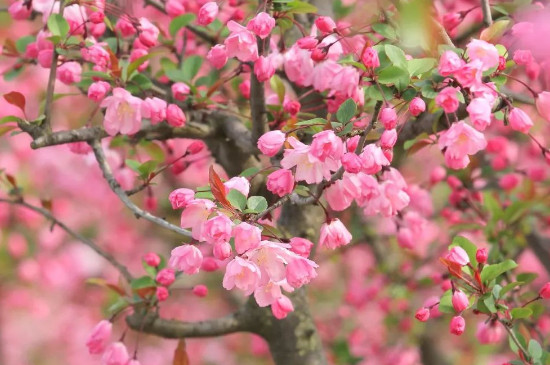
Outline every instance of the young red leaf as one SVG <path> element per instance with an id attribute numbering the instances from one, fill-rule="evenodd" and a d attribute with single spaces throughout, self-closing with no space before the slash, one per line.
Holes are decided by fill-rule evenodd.
<path id="1" fill-rule="evenodd" d="M 188 355 L 186 351 L 186 344 L 184 339 L 181 339 L 178 343 L 178 344 L 174 353 L 173 365 L 189 365 L 189 359 Z"/>
<path id="2" fill-rule="evenodd" d="M 11 92 L 3 95 L 7 102 L 20 108 L 24 113 L 25 109 L 26 101 L 24 95 L 16 91 Z"/>
<path id="3" fill-rule="evenodd" d="M 212 193 L 217 201 L 223 206 L 228 209 L 233 210 L 233 209 L 230 203 L 226 198 L 225 187 L 218 174 L 214 170 L 213 166 L 210 166 L 209 173 L 209 182 L 211 189 Z"/>

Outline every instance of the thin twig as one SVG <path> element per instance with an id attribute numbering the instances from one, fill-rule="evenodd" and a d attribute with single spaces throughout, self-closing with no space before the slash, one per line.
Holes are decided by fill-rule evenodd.
<path id="1" fill-rule="evenodd" d="M 481 0 L 481 7 L 483 15 L 483 21 L 484 25 L 488 27 L 489 26 L 493 23 L 490 5 L 488 0 Z"/>
<path id="2" fill-rule="evenodd" d="M 160 226 L 187 237 L 191 237 L 191 232 L 187 230 L 183 229 L 145 211 L 137 206 L 131 201 L 115 178 L 107 162 L 102 148 L 98 140 L 94 140 L 89 143 L 93 150 L 96 159 L 105 179 L 106 179 L 111 189 L 127 207 L 129 209 L 138 217 L 142 217 L 147 220 Z"/>
<path id="3" fill-rule="evenodd" d="M 68 233 L 70 235 L 83 243 L 109 262 L 115 267 L 126 280 L 127 282 L 131 282 L 133 278 L 125 266 L 121 264 L 110 254 L 97 245 L 91 240 L 84 236 L 74 231 L 62 222 L 53 216 L 53 214 L 48 210 L 44 208 L 35 206 L 25 202 L 21 199 L 17 200 L 13 200 L 0 198 L 0 202 L 6 203 L 14 205 L 19 205 L 36 212 L 40 214 Z"/>

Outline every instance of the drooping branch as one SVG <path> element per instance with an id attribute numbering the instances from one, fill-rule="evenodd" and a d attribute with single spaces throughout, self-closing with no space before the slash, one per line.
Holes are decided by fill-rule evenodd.
<path id="1" fill-rule="evenodd" d="M 117 269 L 127 282 L 131 282 L 133 278 L 125 266 L 120 263 L 109 253 L 105 251 L 91 240 L 88 238 L 74 231 L 61 221 L 56 218 L 50 211 L 44 208 L 35 206 L 28 203 L 21 199 L 13 200 L 0 198 L 0 202 L 9 204 L 22 206 L 40 214 L 62 229 L 74 238 L 83 243 L 109 262 L 112 265 Z"/>
<path id="2" fill-rule="evenodd" d="M 162 227 L 187 237 L 191 237 L 191 232 L 187 230 L 183 229 L 145 211 L 133 203 L 117 181 L 114 176 L 106 160 L 103 150 L 99 141 L 98 140 L 94 140 L 89 143 L 93 150 L 96 159 L 105 179 L 106 179 L 111 189 L 119 198 L 137 217 L 141 217 Z"/>

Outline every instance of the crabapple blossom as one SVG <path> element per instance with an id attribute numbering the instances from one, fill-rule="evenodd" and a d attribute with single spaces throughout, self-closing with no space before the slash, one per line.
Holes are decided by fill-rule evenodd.
<path id="1" fill-rule="evenodd" d="M 545 283 L 541 289 L 539 291 L 539 296 L 544 299 L 546 299 L 550 298 L 550 283 Z"/>
<path id="2" fill-rule="evenodd" d="M 203 258 L 201 251 L 196 247 L 192 245 L 185 244 L 185 245 L 180 246 L 173 249 L 168 263 L 169 266 L 175 269 L 183 272 L 190 275 L 195 274 L 199 271 Z"/>
<path id="3" fill-rule="evenodd" d="M 102 356 L 102 365 L 126 365 L 130 359 L 126 346 L 121 342 L 115 342 L 110 345 L 106 349 Z"/>
<path id="4" fill-rule="evenodd" d="M 487 262 L 488 256 L 488 250 L 485 248 L 481 248 L 476 251 L 476 261 L 481 264 L 483 264 Z"/>
<path id="5" fill-rule="evenodd" d="M 167 288 L 162 286 L 158 286 L 155 291 L 155 295 L 159 302 L 163 302 L 167 300 L 169 297 L 169 291 Z"/>
<path id="6" fill-rule="evenodd" d="M 278 130 L 274 130 L 276 131 L 271 131 L 266 133 L 259 138 L 257 144 L 261 152 L 267 156 L 272 157 L 278 153 L 286 139 L 286 135 L 282 132 Z"/>
<path id="7" fill-rule="evenodd" d="M 231 260 L 227 265 L 223 281 L 223 287 L 228 290 L 231 290 L 234 286 L 243 291 L 244 291 L 245 295 L 249 295 L 253 293 L 259 284 L 261 276 L 259 267 L 254 263 L 238 256 Z"/>
<path id="8" fill-rule="evenodd" d="M 261 230 L 257 227 L 247 223 L 243 222 L 234 227 L 232 234 L 235 240 L 235 249 L 238 254 L 242 254 L 249 250 L 255 249 L 260 245 L 261 237 Z"/>
<path id="9" fill-rule="evenodd" d="M 415 314 L 415 318 L 420 321 L 423 322 L 427 321 L 430 317 L 430 310 L 427 308 L 423 307 L 423 308 L 418 309 Z"/>
<path id="10" fill-rule="evenodd" d="M 171 87 L 172 94 L 174 98 L 175 99 L 179 101 L 184 101 L 190 93 L 190 87 L 186 84 L 182 82 L 175 82 Z"/>
<path id="11" fill-rule="evenodd" d="M 275 68 L 273 64 L 270 59 L 263 56 L 259 56 L 254 63 L 254 72 L 259 82 L 267 81 L 273 76 L 275 72 Z"/>
<path id="12" fill-rule="evenodd" d="M 181 188 L 173 191 L 169 194 L 169 200 L 173 209 L 185 208 L 188 203 L 189 202 L 194 199 L 195 192 L 193 190 L 185 188 Z"/>
<path id="13" fill-rule="evenodd" d="M 463 266 L 467 265 L 470 261 L 468 255 L 464 249 L 459 246 L 455 246 L 446 254 L 445 258 L 450 261 L 459 265 Z"/>
<path id="14" fill-rule="evenodd" d="M 327 16 L 320 16 L 315 20 L 315 24 L 320 31 L 324 33 L 332 33 L 336 27 L 336 24 L 333 19 Z"/>
<path id="15" fill-rule="evenodd" d="M 230 190 L 233 189 L 238 191 L 245 196 L 249 196 L 250 187 L 250 183 L 245 177 L 239 176 L 237 176 L 232 178 L 225 182 L 224 181 L 224 185 L 226 189 L 226 193 L 229 193 Z"/>
<path id="16" fill-rule="evenodd" d="M 216 18 L 218 14 L 219 8 L 216 2 L 206 2 L 200 9 L 198 13 L 198 23 L 203 26 L 205 26 L 213 22 L 215 18 Z"/>
<path id="17" fill-rule="evenodd" d="M 93 83 L 92 83 L 88 89 L 88 93 L 87 91 L 88 98 L 94 101 L 99 103 L 100 101 L 104 99 L 104 98 L 110 90 L 111 88 L 110 84 L 104 81 L 97 81 Z"/>
<path id="18" fill-rule="evenodd" d="M 526 134 L 533 125 L 533 123 L 531 119 L 522 109 L 518 108 L 512 108 L 508 117 L 511 128 L 515 130 Z"/>
<path id="19" fill-rule="evenodd" d="M 386 130 L 393 129 L 396 127 L 397 123 L 397 114 L 394 109 L 395 108 L 388 107 L 384 108 L 380 111 L 379 119 L 380 121 L 383 125 Z"/>
<path id="20" fill-rule="evenodd" d="M 249 21 L 247 25 L 247 29 L 251 31 L 255 34 L 262 39 L 264 39 L 268 37 L 272 30 L 275 26 L 275 19 L 265 12 L 259 12 L 256 16 Z"/>
<path id="21" fill-rule="evenodd" d="M 323 224 L 320 230 L 319 245 L 331 249 L 335 249 L 341 246 L 347 245 L 351 242 L 352 236 L 340 220 L 337 218 Z"/>
<path id="22" fill-rule="evenodd" d="M 435 99 L 436 103 L 441 107 L 442 107 L 445 113 L 452 113 L 457 110 L 459 105 L 459 101 L 457 96 L 458 90 L 453 87 L 447 87 L 441 90 Z"/>
<path id="23" fill-rule="evenodd" d="M 255 61 L 258 57 L 258 50 L 255 35 L 244 27 L 234 21 L 230 20 L 227 25 L 227 26 L 231 32 L 224 42 L 226 48 L 228 57 L 235 57 L 243 62 Z"/>
<path id="24" fill-rule="evenodd" d="M 464 310 L 468 307 L 469 303 L 468 297 L 467 297 L 465 293 L 459 290 L 456 290 L 452 295 L 452 303 L 454 310 L 458 313 L 462 312 Z"/>
<path id="25" fill-rule="evenodd" d="M 148 265 L 152 267 L 156 267 L 160 264 L 161 260 L 159 256 L 156 253 L 150 252 L 146 254 L 145 254 L 143 258 L 144 262 Z"/>
<path id="26" fill-rule="evenodd" d="M 415 117 L 419 115 L 426 110 L 426 105 L 423 99 L 419 97 L 414 97 L 411 101 L 409 105 L 409 112 Z"/>
<path id="27" fill-rule="evenodd" d="M 198 297 L 204 297 L 208 295 L 208 288 L 204 285 L 195 285 L 192 290 L 193 294 L 197 296 Z"/>
<path id="28" fill-rule="evenodd" d="M 158 283 L 164 286 L 170 286 L 175 280 L 175 273 L 173 269 L 169 268 L 164 268 L 157 273 L 156 280 Z"/>
<path id="29" fill-rule="evenodd" d="M 550 121 L 550 92 L 546 91 L 542 91 L 544 92 L 539 93 L 536 99 L 536 107 L 538 112 L 542 117 L 548 121 Z"/>
<path id="30" fill-rule="evenodd" d="M 181 127 L 185 125 L 186 121 L 186 117 L 184 113 L 180 107 L 175 104 L 168 104 L 167 108 L 166 109 L 166 119 L 168 123 L 172 126 L 177 127 Z"/>
<path id="31" fill-rule="evenodd" d="M 472 155 L 483 149 L 487 146 L 487 142 L 483 134 L 482 134 L 462 121 L 461 122 L 455 123 L 445 132 L 440 136 L 439 143 L 439 149 L 445 149 L 445 161 L 450 168 L 457 169 L 461 169 L 467 166 L 470 160 L 469 155 Z"/>
<path id="32" fill-rule="evenodd" d="M 288 194 L 292 192 L 294 188 L 294 178 L 290 170 L 280 169 L 273 172 L 267 176 L 267 180 L 266 185 L 268 190 L 273 193 L 281 197 Z"/>
<path id="33" fill-rule="evenodd" d="M 464 62 L 455 52 L 451 51 L 445 51 L 441 56 L 439 61 L 438 70 L 439 74 L 443 76 L 449 76 L 451 75 L 463 67 Z"/>
<path id="34" fill-rule="evenodd" d="M 100 354 L 104 351 L 107 346 L 107 342 L 111 336 L 112 328 L 112 323 L 106 320 L 102 320 L 94 327 L 86 343 L 86 345 L 90 354 Z"/>
<path id="35" fill-rule="evenodd" d="M 205 241 L 211 244 L 216 244 L 224 242 L 228 242 L 231 237 L 232 229 L 232 221 L 225 215 L 221 214 L 209 219 L 205 222 L 203 236 Z"/>
<path id="36" fill-rule="evenodd" d="M 295 310 L 291 301 L 287 296 L 281 295 L 282 296 L 278 298 L 272 303 L 271 308 L 273 314 L 275 318 L 279 319 L 283 319 L 287 317 L 288 313 L 289 313 Z"/>
<path id="37" fill-rule="evenodd" d="M 208 53 L 206 57 L 207 59 L 215 68 L 220 69 L 224 67 L 228 60 L 228 56 L 227 51 L 225 46 L 223 45 L 218 44 L 213 46 Z"/>
<path id="38" fill-rule="evenodd" d="M 361 59 L 362 63 L 368 68 L 376 68 L 380 66 L 380 62 L 379 60 L 378 53 L 375 49 L 371 47 L 367 47 L 363 53 L 362 52 Z"/>
<path id="39" fill-rule="evenodd" d="M 468 57 L 473 61 L 477 60 L 481 61 L 482 71 L 484 71 L 497 66 L 499 63 L 499 56 L 498 51 L 495 46 L 485 41 L 477 39 L 474 39 L 468 43 L 466 50 Z"/>
<path id="40" fill-rule="evenodd" d="M 480 131 L 484 131 L 491 123 L 491 107 L 488 101 L 484 98 L 474 98 L 470 103 L 467 108 L 471 122 L 476 129 Z"/>
<path id="41" fill-rule="evenodd" d="M 310 241 L 304 238 L 298 237 L 294 237 L 290 239 L 290 246 L 291 244 L 290 250 L 295 253 L 303 257 L 308 257 L 312 248 L 314 244 Z"/>

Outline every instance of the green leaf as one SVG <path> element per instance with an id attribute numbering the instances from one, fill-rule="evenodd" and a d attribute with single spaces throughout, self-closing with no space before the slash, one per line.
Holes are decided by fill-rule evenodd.
<path id="1" fill-rule="evenodd" d="M 146 76 L 142 74 L 135 74 L 131 79 L 131 81 L 138 85 L 140 89 L 145 90 L 151 89 L 153 85 L 152 81 Z"/>
<path id="2" fill-rule="evenodd" d="M 194 196 L 197 199 L 203 199 L 214 200 L 214 198 L 213 194 L 209 191 L 204 191 L 202 192 L 196 192 Z"/>
<path id="3" fill-rule="evenodd" d="M 528 273 L 521 273 L 517 275 L 516 279 L 524 284 L 528 284 L 535 280 L 538 276 L 539 275 L 535 273 L 531 273 L 527 272 Z"/>
<path id="4" fill-rule="evenodd" d="M 140 165 L 138 168 L 138 172 L 139 172 L 141 177 L 143 178 L 147 178 L 150 174 L 154 172 L 158 165 L 158 162 L 154 160 L 148 160 Z"/>
<path id="5" fill-rule="evenodd" d="M 303 196 L 310 196 L 310 190 L 308 186 L 302 185 L 296 185 L 295 189 L 294 190 L 298 195 Z"/>
<path id="6" fill-rule="evenodd" d="M 155 287 L 156 285 L 155 281 L 149 276 L 143 276 L 132 280 L 131 284 L 131 288 L 134 290 L 151 287 Z"/>
<path id="7" fill-rule="evenodd" d="M 533 360 L 538 360 L 542 357 L 543 351 L 541 346 L 536 340 L 532 339 L 529 342 L 528 347 L 528 351 Z"/>
<path id="8" fill-rule="evenodd" d="M 108 73 L 97 71 L 86 71 L 82 72 L 82 77 L 85 78 L 100 78 L 106 80 L 111 80 L 112 78 Z"/>
<path id="9" fill-rule="evenodd" d="M 483 302 L 487 308 L 492 313 L 496 313 L 497 311 L 497 309 L 495 305 L 495 300 L 492 294 L 487 295 L 486 293 L 487 297 L 483 299 Z"/>
<path id="10" fill-rule="evenodd" d="M 379 71 L 378 78 L 378 82 L 388 85 L 389 84 L 394 84 L 398 89 L 403 90 L 408 86 L 410 79 L 409 74 L 407 70 L 403 68 L 398 66 L 391 65 Z"/>
<path id="11" fill-rule="evenodd" d="M 248 197 L 247 205 L 248 209 L 255 213 L 259 213 L 262 212 L 268 208 L 268 204 L 266 199 L 264 197 L 260 196 L 253 196 L 249 198 Z"/>
<path id="12" fill-rule="evenodd" d="M 7 116 L 0 118 L 0 124 L 3 124 L 11 122 L 18 122 L 22 121 L 22 119 L 18 117 L 9 115 L 10 116 Z"/>
<path id="13" fill-rule="evenodd" d="M 517 264 L 513 260 L 509 259 L 497 264 L 489 265 L 483 267 L 481 274 L 481 278 L 483 282 L 488 283 L 502 274 L 517 267 Z"/>
<path id="14" fill-rule="evenodd" d="M 357 107 L 355 102 L 353 99 L 349 98 L 341 104 L 337 112 L 337 119 L 342 123 L 346 123 L 350 121 L 352 117 L 356 114 L 357 110 Z"/>
<path id="15" fill-rule="evenodd" d="M 273 75 L 270 80 L 270 84 L 271 88 L 277 95 L 280 103 L 283 103 L 284 99 L 285 91 L 285 86 L 281 79 L 278 75 Z"/>
<path id="16" fill-rule="evenodd" d="M 287 3 L 286 6 L 290 8 L 289 13 L 317 13 L 317 9 L 315 6 L 308 3 L 301 1 L 295 0 Z"/>
<path id="17" fill-rule="evenodd" d="M 257 174 L 260 170 L 260 169 L 256 167 L 251 167 L 247 169 L 246 169 L 238 175 L 244 177 L 248 177 Z"/>
<path id="18" fill-rule="evenodd" d="M 203 57 L 196 55 L 186 57 L 182 65 L 182 69 L 183 73 L 182 75 L 185 80 L 190 82 L 198 73 L 203 62 Z"/>
<path id="19" fill-rule="evenodd" d="M 49 29 L 53 36 L 57 36 L 63 39 L 68 33 L 70 29 L 68 22 L 64 19 L 62 15 L 58 14 L 51 14 L 47 22 L 48 29 Z"/>
<path id="20" fill-rule="evenodd" d="M 153 57 L 159 55 L 159 52 L 152 52 L 138 58 L 129 64 L 128 69 L 127 67 L 126 77 L 128 77 L 132 76 L 133 72 L 138 69 L 141 65 Z"/>
<path id="21" fill-rule="evenodd" d="M 326 124 L 326 120 L 323 118 L 315 118 L 313 119 L 297 122 L 296 125 L 297 126 L 315 125 L 320 124 Z"/>
<path id="22" fill-rule="evenodd" d="M 513 319 L 520 319 L 529 318 L 533 313 L 531 309 L 529 308 L 515 308 L 511 310 L 510 313 Z"/>
<path id="23" fill-rule="evenodd" d="M 522 281 L 515 281 L 517 282 L 513 282 L 506 285 L 500 290 L 500 297 L 504 297 L 505 295 L 516 287 L 521 285 L 524 284 Z"/>
<path id="24" fill-rule="evenodd" d="M 453 308 L 452 301 L 452 294 L 451 290 L 448 290 L 441 296 L 440 301 L 438 308 L 440 312 L 445 313 L 455 313 L 454 306 Z"/>
<path id="25" fill-rule="evenodd" d="M 383 85 L 377 86 L 379 85 L 374 84 L 373 85 L 366 87 L 366 89 L 365 96 L 368 98 L 379 101 L 387 100 L 391 100 L 393 97 L 393 92 L 391 88 L 387 86 Z"/>
<path id="26" fill-rule="evenodd" d="M 404 150 L 406 151 L 408 150 L 418 142 L 429 137 L 429 135 L 425 132 L 422 133 L 416 137 L 414 139 L 405 141 L 403 145 Z"/>
<path id="27" fill-rule="evenodd" d="M 175 37 L 179 30 L 193 22 L 196 18 L 196 15 L 192 13 L 188 13 L 178 16 L 171 21 L 169 27 L 169 32 L 172 37 Z"/>
<path id="28" fill-rule="evenodd" d="M 401 67 L 405 67 L 407 64 L 407 62 L 404 51 L 398 47 L 394 46 L 390 44 L 386 44 L 384 47 L 385 52 L 387 56 L 394 65 Z"/>
<path id="29" fill-rule="evenodd" d="M 25 53 L 26 50 L 28 45 L 35 41 L 35 37 L 33 36 L 25 36 L 18 39 L 15 44 L 16 46 L 17 51 L 21 54 Z"/>
<path id="30" fill-rule="evenodd" d="M 396 38 L 396 32 L 394 28 L 388 24 L 380 23 L 376 23 L 371 26 L 374 31 L 379 34 L 386 38 L 391 40 L 395 40 Z"/>
<path id="31" fill-rule="evenodd" d="M 142 265 L 144 269 L 149 276 L 153 278 L 156 277 L 156 268 L 154 267 L 149 266 L 143 259 L 142 261 Z"/>
<path id="32" fill-rule="evenodd" d="M 417 76 L 421 74 L 425 73 L 431 70 L 435 67 L 436 60 L 432 58 L 423 58 L 419 59 L 414 59 L 407 61 L 407 68 L 411 76 Z"/>
<path id="33" fill-rule="evenodd" d="M 226 197 L 233 207 L 236 208 L 241 211 L 245 209 L 247 204 L 247 200 L 246 196 L 242 194 L 242 193 L 235 189 L 230 189 Z"/>
<path id="34" fill-rule="evenodd" d="M 466 238 L 462 236 L 458 236 L 454 237 L 452 242 L 451 247 L 456 246 L 458 246 L 464 249 L 468 255 L 470 262 L 472 266 L 477 267 L 476 252 L 477 254 L 477 246 L 471 242 L 471 241 Z"/>

